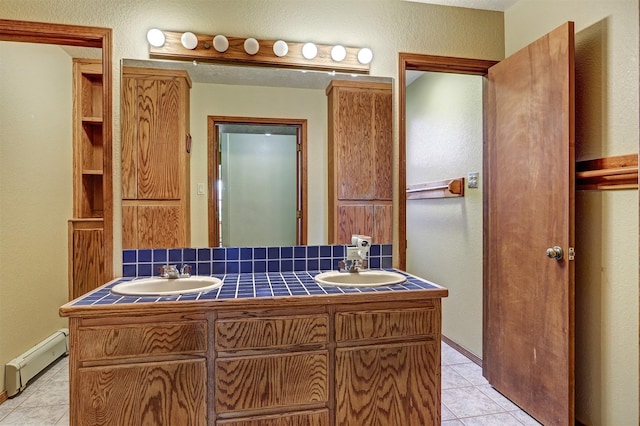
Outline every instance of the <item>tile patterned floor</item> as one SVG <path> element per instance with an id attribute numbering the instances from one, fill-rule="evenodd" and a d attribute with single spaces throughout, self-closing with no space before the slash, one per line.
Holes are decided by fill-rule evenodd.
<path id="1" fill-rule="evenodd" d="M 442 425 L 453 426 L 481 426 L 494 425 L 505 426 L 540 425 L 536 421 L 491 387 L 482 376 L 481 368 L 451 347 L 442 343 Z M 68 425 L 69 416 L 68 358 L 64 357 L 54 364 L 34 381 L 19 395 L 0 405 L 0 425 L 33 426 Z"/>

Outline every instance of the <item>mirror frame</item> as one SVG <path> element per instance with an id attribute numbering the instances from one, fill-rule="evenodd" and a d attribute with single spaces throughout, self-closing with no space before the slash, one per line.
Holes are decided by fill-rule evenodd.
<path id="1" fill-rule="evenodd" d="M 104 224 L 104 282 L 110 281 L 113 277 L 113 182 L 112 157 L 112 30 L 108 28 L 93 27 L 25 21 L 0 19 L 0 41 L 22 42 L 83 47 L 102 48 L 103 91 L 102 95 L 103 115 L 102 137 L 103 141 L 103 192 L 104 202 L 103 206 Z"/>

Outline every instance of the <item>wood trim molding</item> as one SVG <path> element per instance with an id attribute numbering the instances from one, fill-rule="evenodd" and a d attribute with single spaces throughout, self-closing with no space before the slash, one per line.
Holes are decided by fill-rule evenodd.
<path id="1" fill-rule="evenodd" d="M 95 27 L 0 19 L 0 40 L 7 41 L 90 47 L 102 49 L 103 97 L 103 182 L 104 250 L 104 279 L 109 282 L 113 277 L 113 207 L 112 134 L 112 30 L 108 28 Z"/>
<path id="2" fill-rule="evenodd" d="M 576 163 L 576 190 L 602 190 L 625 189 L 638 189 L 638 154 L 625 155 L 601 158 L 590 160 L 580 161 Z"/>
<path id="3" fill-rule="evenodd" d="M 468 350 L 444 335 L 442 335 L 441 338 L 442 342 L 445 343 L 466 357 L 479 366 L 482 367 L 482 359 Z"/>
<path id="4" fill-rule="evenodd" d="M 406 271 L 406 251 L 407 247 L 406 232 L 406 203 L 407 199 L 406 186 L 406 70 L 441 72 L 485 76 L 491 66 L 495 65 L 498 61 L 417 54 L 399 52 L 398 82 L 399 88 L 399 132 L 398 153 L 399 151 L 398 182 L 397 192 L 398 196 L 398 224 L 397 239 L 394 243 L 394 266 Z"/>

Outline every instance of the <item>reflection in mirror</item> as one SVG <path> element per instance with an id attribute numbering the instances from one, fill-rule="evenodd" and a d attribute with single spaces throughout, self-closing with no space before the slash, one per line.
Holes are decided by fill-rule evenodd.
<path id="1" fill-rule="evenodd" d="M 208 169 L 208 117 L 280 117 L 307 121 L 307 176 L 308 182 L 307 191 L 306 228 L 298 232 L 306 236 L 306 244 L 314 245 L 327 244 L 328 196 L 327 167 L 327 98 L 325 90 L 332 79 L 366 81 L 391 82 L 390 78 L 343 74 L 258 67 L 249 67 L 175 61 L 123 59 L 122 66 L 187 70 L 193 83 L 190 93 L 190 132 L 192 139 L 192 147 L 190 157 L 190 209 L 191 247 L 208 247 L 216 245 L 213 241 L 209 213 L 214 198 L 210 192 L 215 190 Z M 198 195 L 197 187 L 204 185 L 208 194 Z M 277 245 L 275 240 L 266 245 Z"/>
<path id="2" fill-rule="evenodd" d="M 306 133 L 306 122 L 297 123 L 289 121 L 271 124 L 263 120 L 257 122 L 247 122 L 242 118 L 235 119 L 210 117 L 214 134 L 210 136 L 210 162 L 214 163 L 210 170 L 213 174 L 209 177 L 211 182 L 215 182 L 214 199 L 210 203 L 213 207 L 210 211 L 210 245 L 231 247 L 276 245 L 281 246 L 301 245 L 305 243 L 303 230 L 303 201 L 306 184 L 306 160 L 303 137 Z"/>

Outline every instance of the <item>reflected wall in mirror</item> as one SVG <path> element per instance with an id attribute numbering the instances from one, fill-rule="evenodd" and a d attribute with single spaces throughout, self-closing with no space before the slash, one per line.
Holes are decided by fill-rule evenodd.
<path id="1" fill-rule="evenodd" d="M 312 245 L 326 244 L 328 240 L 328 171 L 327 134 L 328 120 L 326 88 L 332 79 L 365 81 L 392 82 L 391 78 L 292 70 L 222 65 L 173 61 L 123 59 L 123 66 L 168 69 L 186 69 L 193 83 L 190 96 L 190 117 L 191 151 L 190 180 L 191 186 L 190 197 L 191 247 L 210 247 L 209 213 L 211 195 L 197 193 L 198 185 L 203 185 L 208 193 L 213 187 L 208 171 L 208 116 L 243 117 L 279 117 L 307 121 L 307 203 L 306 226 L 307 244 Z"/>
<path id="2" fill-rule="evenodd" d="M 209 181 L 209 246 L 289 246 L 306 244 L 306 133 L 307 120 L 276 119 L 259 119 L 244 117 L 218 117 L 210 116 L 208 141 Z"/>

